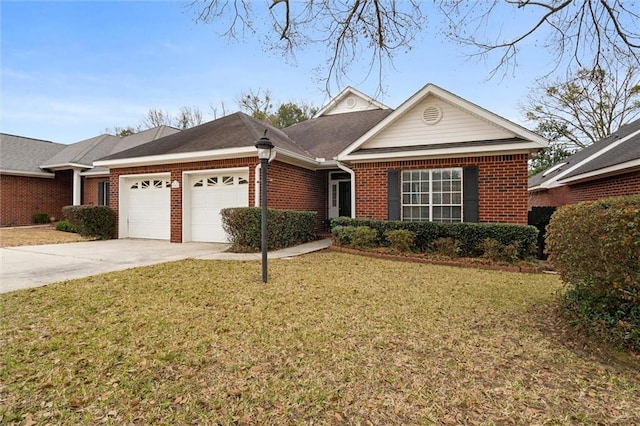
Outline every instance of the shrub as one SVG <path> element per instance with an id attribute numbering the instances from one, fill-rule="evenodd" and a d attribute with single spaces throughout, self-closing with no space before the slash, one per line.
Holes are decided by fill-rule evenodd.
<path id="1" fill-rule="evenodd" d="M 79 234 L 86 237 L 92 237 L 100 239 L 111 239 L 115 234 L 115 229 L 116 223 L 115 214 L 111 208 L 107 206 L 82 205 L 78 206 L 67 206 L 63 208 L 63 214 L 68 221 Z"/>
<path id="2" fill-rule="evenodd" d="M 518 241 L 506 245 L 494 239 L 488 238 L 480 242 L 479 249 L 483 252 L 482 256 L 496 262 L 503 262 L 512 263 L 518 260 L 519 245 Z"/>
<path id="3" fill-rule="evenodd" d="M 376 242 L 377 232 L 369 227 L 363 226 L 346 226 L 342 227 L 337 227 L 332 230 L 333 241 L 337 244 L 341 246 L 351 247 L 360 249 L 369 248 L 377 245 Z"/>
<path id="4" fill-rule="evenodd" d="M 562 302 L 564 310 L 573 323 L 580 325 L 602 337 L 624 347 L 640 351 L 640 196 L 612 198 L 562 207 L 555 212 L 548 227 L 547 246 L 550 261 L 559 272 L 566 289 Z"/>
<path id="5" fill-rule="evenodd" d="M 66 232 L 74 233 L 78 232 L 76 230 L 70 222 L 66 220 L 60 220 L 56 225 L 56 230 Z"/>
<path id="6" fill-rule="evenodd" d="M 447 237 L 443 237 L 435 240 L 432 245 L 432 250 L 437 253 L 446 256 L 454 258 L 459 256 L 461 252 L 460 241 L 453 238 Z"/>
<path id="7" fill-rule="evenodd" d="M 419 251 L 426 251 L 433 248 L 433 243 L 440 238 L 451 238 L 459 241 L 459 256 L 478 256 L 483 253 L 477 248 L 481 242 L 488 238 L 494 239 L 505 245 L 509 245 L 517 242 L 518 258 L 529 258 L 535 254 L 538 230 L 533 226 L 510 224 L 445 223 L 431 222 L 413 222 L 389 221 L 366 219 L 358 219 L 342 217 L 331 220 L 332 229 L 337 226 L 367 226 L 377 231 L 375 241 L 376 245 L 386 246 L 391 243 L 384 237 L 385 231 L 402 229 L 412 231 L 415 235 L 414 248 Z"/>
<path id="8" fill-rule="evenodd" d="M 47 213 L 34 213 L 32 216 L 32 222 L 35 224 L 45 224 L 49 223 L 49 217 Z"/>
<path id="9" fill-rule="evenodd" d="M 414 233 L 408 230 L 404 229 L 398 229 L 396 230 L 388 230 L 384 232 L 384 236 L 389 243 L 390 247 L 399 252 L 411 251 L 416 237 Z"/>
<path id="10" fill-rule="evenodd" d="M 317 212 L 313 212 L 267 209 L 268 250 L 284 248 L 317 239 L 315 232 Z M 253 252 L 261 250 L 261 208 L 253 207 L 245 207 L 241 208 L 228 208 L 221 211 L 223 227 L 229 238 L 232 245 L 231 251 L 242 252 Z"/>

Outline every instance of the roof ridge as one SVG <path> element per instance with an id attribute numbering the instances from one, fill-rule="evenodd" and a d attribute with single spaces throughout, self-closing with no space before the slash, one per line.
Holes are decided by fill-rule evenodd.
<path id="1" fill-rule="evenodd" d="M 22 136 L 8 133 L 0 132 L 0 135 L 2 135 L 14 137 L 36 141 L 50 143 L 58 145 L 65 145 L 63 146 L 69 145 L 58 142 L 36 138 L 26 136 Z"/>
<path id="2" fill-rule="evenodd" d="M 89 152 L 97 146 L 104 140 L 108 137 L 113 136 L 108 134 L 102 134 L 95 138 L 95 140 L 91 143 L 89 143 L 87 147 L 79 152 L 79 153 L 70 160 L 69 163 L 75 163 L 81 160 L 82 156 L 83 157 Z M 82 142 L 77 142 L 80 143 Z"/>

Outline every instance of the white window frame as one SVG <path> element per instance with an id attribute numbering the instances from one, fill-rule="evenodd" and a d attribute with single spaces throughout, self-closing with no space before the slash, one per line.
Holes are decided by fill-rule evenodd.
<path id="1" fill-rule="evenodd" d="M 463 200 L 463 167 L 452 167 L 450 168 L 428 169 L 410 169 L 402 170 L 401 175 L 401 192 L 400 196 L 401 206 L 401 220 L 406 221 L 433 221 L 449 223 L 456 223 L 464 221 L 463 213 L 464 209 Z M 437 182 L 434 182 L 434 175 L 439 171 L 441 175 L 447 172 L 452 176 L 455 170 L 460 178 L 458 179 L 449 178 L 449 189 L 446 190 L 442 187 L 447 180 L 438 180 L 441 186 L 439 191 L 434 191 L 434 187 Z M 449 218 L 442 218 L 434 219 L 434 208 L 447 208 L 451 208 L 451 213 Z M 417 216 L 405 216 L 405 207 L 415 207 L 428 212 L 428 217 L 420 214 Z M 420 175 L 418 180 L 407 180 L 406 175 L 418 172 Z M 405 183 L 409 183 L 414 182 L 417 186 L 417 190 L 409 189 L 409 191 L 405 191 Z M 459 208 L 460 213 L 459 216 L 453 217 L 453 209 Z M 438 203 L 434 203 L 434 199 L 438 198 L 438 195 L 442 195 L 441 199 Z M 449 202 L 444 202 L 442 198 L 445 198 L 448 193 Z M 459 190 L 453 189 L 458 186 L 453 183 L 459 182 Z M 416 202 L 404 202 L 408 199 L 416 200 Z M 425 178 L 424 174 L 428 174 L 428 182 Z"/>

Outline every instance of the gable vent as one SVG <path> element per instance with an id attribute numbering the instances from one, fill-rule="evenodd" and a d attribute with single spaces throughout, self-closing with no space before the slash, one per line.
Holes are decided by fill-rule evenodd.
<path id="1" fill-rule="evenodd" d="M 442 116 L 442 111 L 439 107 L 433 106 L 429 106 L 424 109 L 422 114 L 422 118 L 425 123 L 429 125 L 435 125 L 441 120 Z"/>
<path id="2" fill-rule="evenodd" d="M 349 108 L 353 108 L 356 106 L 357 102 L 355 98 L 354 97 L 350 97 L 346 99 L 346 106 Z"/>

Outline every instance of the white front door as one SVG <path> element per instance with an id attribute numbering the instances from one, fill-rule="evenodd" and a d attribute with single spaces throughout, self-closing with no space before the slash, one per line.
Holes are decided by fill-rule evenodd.
<path id="1" fill-rule="evenodd" d="M 351 181 L 349 173 L 343 172 L 330 172 L 329 189 L 329 219 L 340 217 L 351 217 Z"/>

